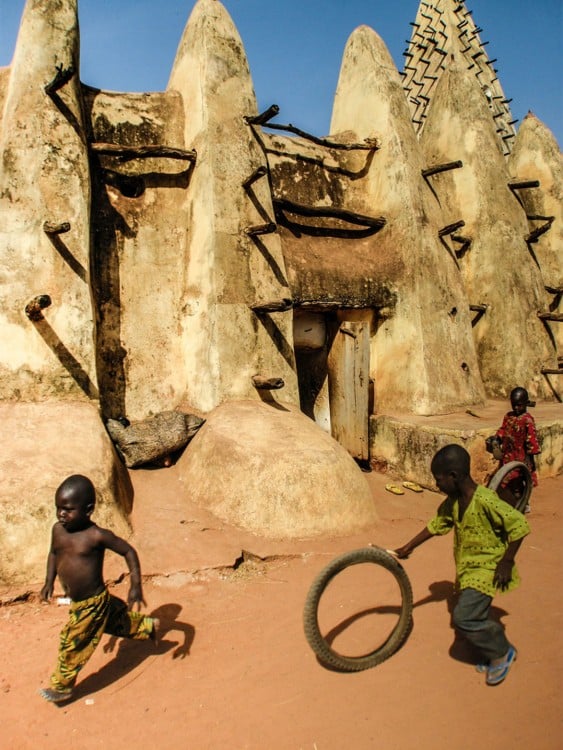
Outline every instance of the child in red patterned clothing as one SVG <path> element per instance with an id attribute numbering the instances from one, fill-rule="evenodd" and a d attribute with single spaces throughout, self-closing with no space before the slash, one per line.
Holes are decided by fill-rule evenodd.
<path id="1" fill-rule="evenodd" d="M 534 456 L 541 452 L 533 416 L 526 411 L 530 403 L 526 388 L 518 387 L 512 390 L 510 396 L 512 410 L 505 415 L 501 426 L 495 436 L 501 440 L 501 450 L 502 456 L 499 462 L 501 466 L 512 461 L 519 461 L 525 464 L 531 472 L 533 486 L 537 486 L 538 482 Z M 516 497 L 522 493 L 522 480 L 516 471 L 509 474 L 503 482 L 503 488 L 505 488 Z M 531 512 L 528 504 L 524 512 Z"/>

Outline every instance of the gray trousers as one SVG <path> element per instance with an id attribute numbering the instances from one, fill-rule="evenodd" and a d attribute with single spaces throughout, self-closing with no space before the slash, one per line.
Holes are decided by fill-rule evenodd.
<path id="1" fill-rule="evenodd" d="M 493 598 L 472 588 L 462 589 L 452 615 L 452 619 L 455 629 L 469 641 L 483 656 L 487 660 L 497 659 L 505 655 L 510 647 L 510 643 L 506 638 L 503 626 L 496 621 L 489 618 L 489 612 Z"/>

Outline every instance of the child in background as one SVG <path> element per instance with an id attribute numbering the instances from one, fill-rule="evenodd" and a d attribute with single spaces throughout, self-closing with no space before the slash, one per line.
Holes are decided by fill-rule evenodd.
<path id="1" fill-rule="evenodd" d="M 134 639 L 155 639 L 159 621 L 130 609 L 124 601 L 110 594 L 103 580 L 103 565 L 105 550 L 109 549 L 124 557 L 130 572 L 131 580 L 128 602 L 129 607 L 144 605 L 139 559 L 133 547 L 110 531 L 97 526 L 90 518 L 95 506 L 95 490 L 91 481 L 83 475 L 74 475 L 67 478 L 58 488 L 55 495 L 57 522 L 53 525 L 51 546 L 48 558 L 46 579 L 40 595 L 44 602 L 52 597 L 55 578 L 58 574 L 66 595 L 71 599 L 68 622 L 61 632 L 58 662 L 50 681 L 50 687 L 40 690 L 40 694 L 49 702 L 60 703 L 70 699 L 77 676 L 96 648 L 103 633 Z"/>
<path id="2" fill-rule="evenodd" d="M 527 390 L 521 387 L 516 387 L 511 391 L 510 398 L 512 410 L 505 415 L 500 429 L 496 432 L 496 436 L 501 442 L 501 466 L 512 461 L 519 461 L 525 464 L 531 472 L 533 486 L 537 486 L 538 482 L 534 456 L 541 452 L 533 416 L 527 412 L 527 407 L 531 405 Z M 523 493 L 522 480 L 517 471 L 510 473 L 505 479 L 502 485 L 502 489 L 507 489 L 516 499 Z M 524 512 L 530 512 L 529 504 Z"/>

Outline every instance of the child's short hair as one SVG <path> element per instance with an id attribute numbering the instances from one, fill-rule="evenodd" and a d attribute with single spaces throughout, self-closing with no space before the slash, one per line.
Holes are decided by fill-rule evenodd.
<path id="1" fill-rule="evenodd" d="M 457 444 L 448 444 L 437 452 L 434 456 L 431 463 L 431 470 L 433 473 L 443 471 L 455 471 L 461 476 L 469 476 L 470 472 L 470 455 L 463 447 Z"/>
<path id="2" fill-rule="evenodd" d="M 57 488 L 56 495 L 64 494 L 68 493 L 74 495 L 80 499 L 84 505 L 94 505 L 96 500 L 96 495 L 94 485 L 88 477 L 78 474 L 67 477 Z"/>
<path id="3" fill-rule="evenodd" d="M 535 406 L 535 402 L 529 400 L 529 396 L 528 392 L 525 388 L 521 387 L 517 387 L 512 390 L 510 394 L 510 398 L 511 404 L 517 403 L 522 404 L 526 406 Z"/>

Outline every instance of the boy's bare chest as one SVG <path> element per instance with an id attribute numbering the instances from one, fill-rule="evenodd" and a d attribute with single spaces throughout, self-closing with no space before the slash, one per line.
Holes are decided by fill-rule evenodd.
<path id="1" fill-rule="evenodd" d="M 54 549 L 56 555 L 62 557 L 94 557 L 102 553 L 97 548 L 95 541 L 92 536 L 88 531 L 81 531 L 70 533 L 65 531 L 61 534 L 59 534 L 55 540 Z"/>

